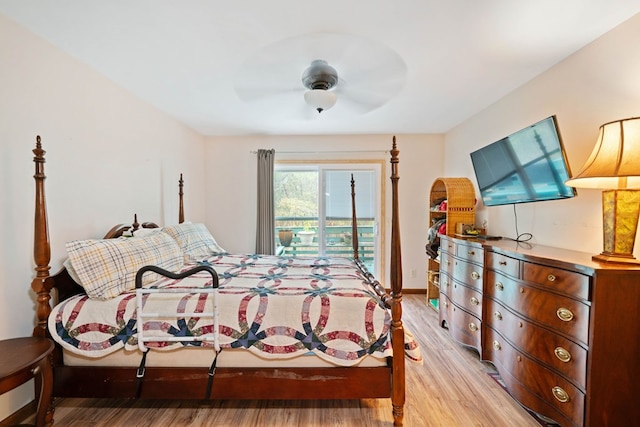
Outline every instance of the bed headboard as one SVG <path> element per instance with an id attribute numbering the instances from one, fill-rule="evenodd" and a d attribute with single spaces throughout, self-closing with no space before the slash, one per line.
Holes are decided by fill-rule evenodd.
<path id="1" fill-rule="evenodd" d="M 353 174 L 351 174 L 351 195 L 352 201 L 351 199 L 352 209 L 352 234 L 353 257 L 356 261 L 359 259 L 359 251 L 357 219 L 356 211 L 355 188 L 355 182 Z"/>
<path id="2" fill-rule="evenodd" d="M 72 279 L 65 268 L 53 275 L 50 274 L 50 245 L 48 225 L 47 210 L 44 182 L 46 178 L 44 167 L 46 151 L 42 149 L 41 137 L 37 135 L 36 140 L 36 148 L 32 150 L 34 154 L 35 174 L 34 173 L 35 187 L 34 247 L 34 257 L 36 274 L 31 283 L 31 288 L 36 294 L 36 325 L 33 331 L 33 336 L 48 336 L 47 320 L 51 310 L 51 303 L 52 289 L 56 289 L 57 300 L 62 301 L 76 294 L 83 293 L 84 289 Z M 137 214 L 134 214 L 134 224 L 119 224 L 111 228 L 103 238 L 116 238 L 122 236 L 125 231 L 136 230 L 140 228 L 157 228 L 158 224 L 151 222 L 138 223 Z M 179 185 L 179 223 L 184 222 L 183 196 L 183 183 L 182 174 L 180 174 Z"/>
<path id="3" fill-rule="evenodd" d="M 119 224 L 114 226 L 107 232 L 103 238 L 106 239 L 117 238 L 123 236 L 128 231 L 135 232 L 141 228 L 150 229 L 155 228 L 159 228 L 158 224 L 151 222 L 145 222 L 141 224 L 138 223 L 137 214 L 134 214 L 134 220 L 132 224 Z"/>
<path id="4" fill-rule="evenodd" d="M 180 224 L 184 222 L 184 221 L 185 215 L 184 217 L 183 191 L 184 183 L 183 179 L 183 175 L 184 174 L 180 173 L 180 177 L 178 182 L 179 184 L 179 222 Z"/>

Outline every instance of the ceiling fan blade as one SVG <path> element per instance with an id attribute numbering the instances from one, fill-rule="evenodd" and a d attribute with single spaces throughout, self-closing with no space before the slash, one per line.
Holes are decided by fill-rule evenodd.
<path id="1" fill-rule="evenodd" d="M 256 65 L 246 64 L 237 71 L 234 88 L 238 96 L 245 102 L 250 102 L 284 93 L 303 92 L 304 88 L 299 77 L 289 71 L 284 69 L 282 64 L 270 63 L 263 62 L 261 65 Z"/>
<path id="2" fill-rule="evenodd" d="M 345 81 L 334 89 L 339 100 L 348 101 L 350 106 L 355 106 L 354 109 L 361 113 L 366 113 L 374 110 L 384 105 L 401 91 L 405 83 L 404 77 L 390 78 L 379 84 L 358 84 L 352 85 Z"/>
<path id="3" fill-rule="evenodd" d="M 245 102 L 252 102 L 286 94 L 290 94 L 303 98 L 304 88 L 289 87 L 278 85 L 278 82 L 273 82 L 277 84 L 271 84 L 267 81 L 262 84 L 252 84 L 236 85 L 235 90 L 238 96 Z"/>

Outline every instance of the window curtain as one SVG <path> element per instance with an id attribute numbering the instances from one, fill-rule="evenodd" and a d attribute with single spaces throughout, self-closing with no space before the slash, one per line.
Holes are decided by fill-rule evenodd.
<path id="1" fill-rule="evenodd" d="M 274 204 L 274 163 L 275 149 L 259 149 L 257 153 L 257 219 L 256 248 L 255 252 L 259 254 L 275 254 L 275 233 Z"/>

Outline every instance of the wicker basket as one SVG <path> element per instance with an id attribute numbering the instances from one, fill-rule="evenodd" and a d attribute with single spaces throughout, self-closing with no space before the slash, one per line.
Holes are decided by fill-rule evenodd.
<path id="1" fill-rule="evenodd" d="M 447 198 L 446 223 L 446 235 L 455 235 L 456 223 L 475 224 L 475 207 L 476 203 L 475 190 L 472 183 L 468 178 L 460 177 L 452 178 L 439 178 L 435 180 L 431 187 L 430 200 L 432 206 L 437 200 Z"/>

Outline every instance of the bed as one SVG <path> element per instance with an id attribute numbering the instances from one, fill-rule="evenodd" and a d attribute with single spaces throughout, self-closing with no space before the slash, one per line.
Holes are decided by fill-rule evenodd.
<path id="1" fill-rule="evenodd" d="M 179 181 L 179 218 L 176 226 L 159 227 L 153 223 L 116 225 L 98 243 L 113 252 L 113 245 L 148 245 L 164 264 L 134 270 L 138 291 L 123 283 L 130 272 L 114 274 L 118 286 L 104 285 L 102 275 L 83 265 L 89 257 L 86 240 L 67 243 L 68 259 L 60 273 L 50 273 L 50 248 L 44 182 L 45 153 L 39 136 L 34 153 L 36 193 L 34 247 L 36 274 L 30 287 L 37 295 L 35 336 L 47 336 L 57 341 L 54 356 L 54 397 L 165 399 L 334 399 L 391 398 L 394 426 L 403 424 L 405 393 L 405 354 L 420 361 L 419 351 L 402 324 L 402 283 L 398 204 L 398 153 L 395 136 L 391 150 L 392 232 L 389 293 L 367 270 L 358 257 L 357 224 L 353 221 L 354 259 L 287 257 L 252 254 L 230 254 L 208 241 L 206 257 L 190 246 L 194 238 L 180 240 L 180 233 L 204 232 L 201 225 L 184 222 L 182 175 Z M 172 301 L 165 305 L 182 315 L 170 320 L 158 306 L 165 299 Z M 183 262 L 176 264 L 174 243 Z M 143 321 L 144 310 L 150 307 L 149 320 Z M 87 313 L 98 313 L 98 320 L 90 320 Z M 53 404 L 46 419 L 53 423 Z M 137 236 L 131 238 L 120 237 L 129 231 Z M 144 332 L 151 341 L 145 341 L 138 332 Z M 169 277 L 158 276 L 155 272 L 168 272 Z M 352 179 L 352 198 L 355 202 L 355 187 Z"/>

